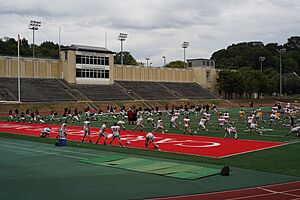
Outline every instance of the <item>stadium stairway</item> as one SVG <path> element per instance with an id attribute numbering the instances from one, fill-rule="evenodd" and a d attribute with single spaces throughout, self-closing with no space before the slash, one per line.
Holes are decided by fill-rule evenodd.
<path id="1" fill-rule="evenodd" d="M 1 87 L 0 90 L 0 100 L 11 101 L 18 101 L 18 97 L 12 92 L 7 88 L 5 88 Z"/>
<path id="2" fill-rule="evenodd" d="M 114 84 L 121 88 L 123 91 L 131 96 L 132 96 L 133 99 L 140 100 L 145 100 L 144 98 L 139 95 L 135 92 L 131 90 L 129 90 L 124 87 L 116 81 L 115 82 Z"/>
<path id="3" fill-rule="evenodd" d="M 179 99 L 178 97 L 173 94 L 168 90 L 160 84 L 158 82 L 154 82 L 134 81 L 114 81 L 116 82 L 127 90 L 129 91 L 133 91 L 144 99 L 149 100 L 172 100 Z"/>
<path id="4" fill-rule="evenodd" d="M 166 88 L 166 90 L 167 90 L 171 93 L 176 96 L 180 99 L 186 99 L 186 97 L 179 93 L 173 90 L 171 90 L 163 84 L 160 82 L 158 82 L 162 85 L 161 86 Z"/>
<path id="5" fill-rule="evenodd" d="M 187 99 L 217 99 L 220 97 L 218 97 L 210 91 L 209 90 L 204 88 L 196 83 L 183 83 L 165 82 L 159 82 L 167 88 L 172 91 L 174 91 Z"/>

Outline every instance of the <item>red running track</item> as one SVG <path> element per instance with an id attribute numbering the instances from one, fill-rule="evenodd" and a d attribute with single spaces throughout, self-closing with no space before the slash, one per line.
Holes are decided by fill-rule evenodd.
<path id="1" fill-rule="evenodd" d="M 205 200 L 300 200 L 300 181 L 292 182 L 272 185 L 252 188 L 243 189 L 227 191 L 202 194 L 191 195 L 183 196 L 171 197 L 151 199 L 154 200 L 200 200 L 198 199 Z"/>
<path id="2" fill-rule="evenodd" d="M 156 142 L 160 147 L 161 151 L 178 153 L 217 158 L 222 158 L 245 153 L 267 149 L 283 145 L 285 143 L 275 142 L 270 142 L 250 140 L 240 140 L 217 138 L 198 136 L 154 133 Z M 40 135 L 41 131 L 44 127 L 51 126 L 52 130 L 51 138 L 56 138 L 60 125 L 34 124 L 7 122 L 0 122 L 0 132 L 25 135 L 38 136 Z M 147 132 L 135 132 L 127 130 L 121 131 L 120 135 L 122 140 L 122 144 L 132 148 L 144 148 L 144 142 Z M 82 127 L 74 126 L 67 126 L 67 140 L 81 141 L 84 132 Z M 91 128 L 91 137 L 94 144 L 97 139 L 99 128 Z M 112 145 L 118 145 L 118 141 L 114 141 Z M 111 131 L 107 129 L 107 134 L 111 134 Z M 98 143 L 103 144 L 103 138 Z M 130 141 L 130 144 L 126 145 L 127 141 Z M 149 147 L 153 150 L 153 145 Z M 85 141 L 88 141 L 87 136 Z M 109 138 L 107 142 L 111 141 Z"/>

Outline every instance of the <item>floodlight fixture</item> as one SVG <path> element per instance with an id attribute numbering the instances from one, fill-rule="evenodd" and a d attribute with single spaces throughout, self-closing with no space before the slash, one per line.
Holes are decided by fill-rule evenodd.
<path id="1" fill-rule="evenodd" d="M 164 66 L 166 66 L 166 56 L 162 56 L 163 60 Z"/>
<path id="2" fill-rule="evenodd" d="M 121 43 L 121 65 L 123 65 L 123 41 L 125 41 L 127 39 L 128 35 L 129 34 L 124 33 L 120 33 L 118 37 L 118 39 Z"/>
<path id="3" fill-rule="evenodd" d="M 180 46 L 183 48 L 184 52 L 184 59 L 183 60 L 184 64 L 184 68 L 186 68 L 186 56 L 185 49 L 189 46 L 189 42 L 185 42 L 187 41 L 183 42 L 184 43 Z"/>
<path id="4" fill-rule="evenodd" d="M 146 62 L 146 66 L 148 67 L 148 65 L 150 58 L 145 58 Z"/>
<path id="5" fill-rule="evenodd" d="M 263 65 L 264 60 L 265 62 L 266 57 L 262 56 L 259 57 L 261 71 L 262 73 Z"/>
<path id="6" fill-rule="evenodd" d="M 33 32 L 33 59 L 35 56 L 34 47 L 35 43 L 35 39 L 34 35 L 35 36 L 34 32 L 39 29 L 40 26 L 41 28 L 41 23 L 42 22 L 38 21 L 31 20 L 28 26 L 28 28 L 32 30 Z"/>

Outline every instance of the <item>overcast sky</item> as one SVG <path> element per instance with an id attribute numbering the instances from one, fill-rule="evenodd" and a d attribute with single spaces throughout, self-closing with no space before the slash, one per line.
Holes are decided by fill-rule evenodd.
<path id="1" fill-rule="evenodd" d="M 107 33 L 107 39 L 108 49 L 118 52 L 120 48 L 120 43 L 117 39 L 119 32 L 128 33 L 128 38 L 124 44 L 124 50 L 130 52 L 139 61 L 145 62 L 145 58 L 149 57 L 154 66 L 161 66 L 163 62 L 162 56 L 166 56 L 167 61 L 183 60 L 183 51 L 181 47 L 182 41 L 187 41 L 191 44 L 186 51 L 187 58 L 210 58 L 212 53 L 229 45 L 245 41 L 262 41 L 266 43 L 272 42 L 285 43 L 288 37 L 300 34 L 300 0 L 46 0 L 42 1 L 36 0 L 0 0 L 0 37 L 8 36 L 16 38 L 18 33 L 27 38 L 32 44 L 32 33 L 28 28 L 29 20 L 37 20 L 42 22 L 42 26 L 36 33 L 36 44 L 47 40 L 58 43 L 58 27 L 61 26 L 61 41 L 63 45 L 79 44 L 95 46 L 105 46 L 105 33 Z"/>

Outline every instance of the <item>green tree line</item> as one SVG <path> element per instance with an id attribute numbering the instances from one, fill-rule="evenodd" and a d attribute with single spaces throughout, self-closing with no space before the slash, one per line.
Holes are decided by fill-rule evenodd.
<path id="1" fill-rule="evenodd" d="M 247 42 L 235 44 L 213 53 L 211 59 L 215 59 L 217 68 L 221 69 L 218 81 L 219 89 L 225 93 L 225 98 L 232 98 L 234 94 L 236 98 L 240 98 L 242 97 L 251 98 L 253 93 L 257 93 L 258 95 L 265 94 L 278 94 L 280 85 L 279 79 L 280 75 L 279 73 L 280 59 L 279 50 L 284 49 L 284 53 L 281 54 L 282 60 L 282 79 L 283 93 L 289 95 L 296 94 L 300 94 L 300 77 L 297 75 L 300 74 L 300 36 L 295 36 L 288 38 L 287 43 L 280 45 L 276 43 L 270 43 L 265 45 L 261 42 Z M 263 62 L 258 58 L 263 57 L 265 58 Z"/>
<path id="2" fill-rule="evenodd" d="M 300 36 L 294 36 L 289 38 L 288 38 L 286 44 L 280 45 L 277 43 L 269 43 L 265 45 L 261 42 L 246 42 L 235 44 L 229 45 L 226 49 L 222 49 L 217 51 L 212 54 L 211 59 L 215 60 L 217 68 L 222 69 L 233 69 L 238 70 L 245 67 L 252 69 L 260 70 L 261 64 L 259 57 L 265 57 L 265 61 L 262 62 L 263 70 L 269 69 L 273 69 L 279 72 L 279 50 L 284 48 L 286 51 L 282 55 L 282 69 L 283 73 L 288 73 L 293 72 L 300 73 Z"/>
<path id="3" fill-rule="evenodd" d="M 54 43 L 50 41 L 45 41 L 39 45 L 35 45 L 34 47 L 35 51 L 35 57 L 48 58 L 53 58 L 55 59 L 59 58 L 59 45 Z M 17 56 L 17 47 L 18 43 L 16 39 L 7 37 L 5 37 L 0 39 L 0 55 L 15 56 Z M 31 57 L 32 55 L 33 47 L 34 46 L 29 44 L 27 39 L 26 38 L 22 38 L 21 40 L 20 38 L 20 56 L 27 57 Z"/>

